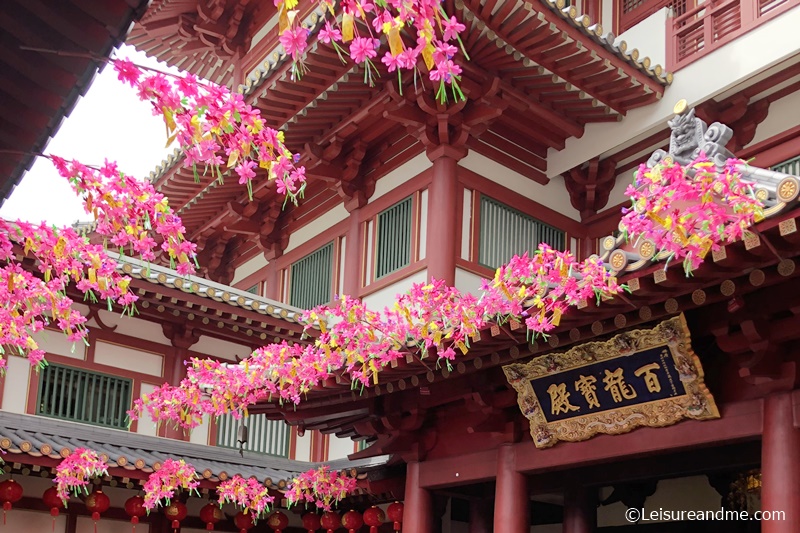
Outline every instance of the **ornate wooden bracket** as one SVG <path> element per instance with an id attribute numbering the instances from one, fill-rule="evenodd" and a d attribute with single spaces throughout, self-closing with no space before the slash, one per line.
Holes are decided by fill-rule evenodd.
<path id="1" fill-rule="evenodd" d="M 740 93 L 720 102 L 713 100 L 708 101 L 698 106 L 696 115 L 708 123 L 720 122 L 730 127 L 733 131 L 733 136 L 728 144 L 728 148 L 735 153 L 739 151 L 753 140 L 758 125 L 766 119 L 770 103 L 770 99 L 766 98 L 751 103 L 749 97 Z"/>
<path id="2" fill-rule="evenodd" d="M 600 160 L 596 157 L 586 164 L 572 169 L 564 175 L 565 184 L 569 194 L 572 206 L 580 212 L 581 218 L 585 219 L 597 213 L 607 204 L 610 193 L 615 184 L 616 170 L 616 163 L 611 159 Z"/>
<path id="3" fill-rule="evenodd" d="M 196 331 L 190 326 L 168 322 L 162 322 L 162 330 L 165 336 L 170 339 L 173 346 L 179 348 L 188 349 L 199 341 L 200 337 L 200 333 Z"/>

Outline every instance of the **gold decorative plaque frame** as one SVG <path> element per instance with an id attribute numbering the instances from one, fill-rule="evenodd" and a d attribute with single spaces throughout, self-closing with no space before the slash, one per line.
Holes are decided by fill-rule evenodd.
<path id="1" fill-rule="evenodd" d="M 704 383 L 704 373 L 699 359 L 692 349 L 690 333 L 682 314 L 647 330 L 636 330 L 620 334 L 605 342 L 592 342 L 577 346 L 565 352 L 540 356 L 525 364 L 519 363 L 507 365 L 503 369 L 508 381 L 518 393 L 518 403 L 522 412 L 530 422 L 531 435 L 537 448 L 547 448 L 561 441 L 576 442 L 586 440 L 598 434 L 621 434 L 643 426 L 662 427 L 674 424 L 686 418 L 701 420 L 719 418 L 719 413 L 713 397 Z M 661 349 L 662 362 L 669 362 L 675 366 L 669 371 L 679 379 L 669 381 L 675 396 L 598 411 L 582 413 L 566 399 L 566 405 L 577 413 L 568 418 L 548 421 L 533 386 L 533 381 L 569 371 L 584 368 L 590 371 L 592 366 L 615 359 L 632 364 L 636 359 L 621 359 Z M 555 413 L 555 398 L 565 399 L 563 386 L 558 397 L 558 386 L 551 385 L 548 404 Z M 593 386 L 603 388 L 603 380 L 598 380 Z M 571 394 L 579 395 L 574 388 Z"/>

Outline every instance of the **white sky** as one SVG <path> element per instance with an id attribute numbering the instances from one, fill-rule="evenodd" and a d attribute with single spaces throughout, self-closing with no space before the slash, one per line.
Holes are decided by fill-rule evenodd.
<path id="1" fill-rule="evenodd" d="M 171 150 L 164 147 L 167 139 L 164 123 L 160 116 L 153 116 L 150 103 L 139 101 L 135 90 L 117 80 L 116 73 L 109 64 L 96 76 L 85 97 L 79 100 L 70 116 L 66 118 L 44 152 L 70 159 L 76 159 L 86 164 L 100 164 L 106 159 L 118 161 L 120 170 L 137 178 L 146 178 Z M 61 226 L 71 224 L 78 220 L 91 220 L 67 182 L 59 176 L 49 160 L 38 158 L 0 210 L 0 217 L 13 220 L 20 219 L 35 223 L 44 221 Z M 136 64 L 167 70 L 166 66 L 158 63 L 131 47 L 124 46 L 117 51 L 116 56 L 130 59 Z"/>

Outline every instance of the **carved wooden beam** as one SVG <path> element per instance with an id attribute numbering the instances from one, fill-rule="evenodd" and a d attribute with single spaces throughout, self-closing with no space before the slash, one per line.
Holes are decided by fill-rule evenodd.
<path id="1" fill-rule="evenodd" d="M 586 164 L 574 168 L 564 174 L 565 184 L 569 194 L 571 203 L 581 214 L 581 218 L 585 219 L 597 213 L 607 204 L 610 193 L 615 184 L 616 170 L 616 165 L 614 161 L 609 159 L 601 160 L 597 156 Z"/>

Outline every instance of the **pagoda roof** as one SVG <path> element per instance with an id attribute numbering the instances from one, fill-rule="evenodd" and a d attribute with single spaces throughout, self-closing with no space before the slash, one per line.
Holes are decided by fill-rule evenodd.
<path id="1" fill-rule="evenodd" d="M 380 61 L 374 64 L 380 77 L 373 88 L 364 83 L 362 70 L 350 61 L 342 62 L 334 49 L 311 36 L 305 62 L 309 69 L 299 81 L 292 78 L 291 60 L 279 45 L 274 27 L 258 44 L 266 60 L 254 68 L 241 89 L 249 103 L 259 108 L 270 126 L 285 130 L 288 148 L 300 154 L 309 180 L 304 201 L 297 207 L 290 206 L 275 223 L 277 233 L 342 201 L 342 167 L 355 168 L 361 189 L 441 140 L 436 138 L 441 114 L 459 115 L 449 127 L 462 132 L 467 147 L 536 181 L 546 185 L 547 152 L 564 149 L 567 138 L 582 136 L 586 124 L 621 120 L 627 111 L 659 100 L 673 76 L 617 39 L 560 0 L 537 3 L 506 0 L 448 0 L 444 9 L 455 14 L 468 26 L 461 37 L 470 60 L 460 59 L 464 71 L 461 85 L 468 100 L 442 107 L 435 102 L 430 86 L 416 87 L 412 75 L 407 75 L 402 89 Z M 197 184 L 193 171 L 182 167 L 182 155 L 176 150 L 149 176 L 159 191 L 167 195 L 186 226 L 189 238 L 202 244 L 209 241 L 230 242 L 229 258 L 236 266 L 259 252 L 259 234 L 241 221 L 265 212 L 278 200 L 273 185 L 261 176 L 254 181 L 254 208 L 244 209 L 250 198 L 236 180 L 216 181 L 204 175 Z M 166 59 L 180 57 L 181 51 L 164 44 L 174 37 L 175 27 L 168 31 L 167 17 L 159 25 L 154 21 L 162 14 L 154 14 L 135 29 L 129 42 L 147 53 Z M 321 25 L 321 12 L 310 10 L 300 14 L 312 33 Z M 159 29 L 148 34 L 148 21 Z M 192 66 L 186 60 L 179 67 Z M 187 10 L 193 2 L 182 3 Z"/>
<path id="2" fill-rule="evenodd" d="M 97 452 L 107 463 L 113 476 L 143 479 L 161 466 L 166 459 L 183 459 L 192 464 L 203 479 L 215 483 L 237 475 L 247 478 L 253 477 L 272 488 L 280 490 L 299 473 L 324 465 L 359 479 L 365 478 L 367 472 L 387 464 L 389 457 L 385 456 L 352 461 L 347 459 L 318 463 L 307 462 L 260 454 L 221 447 L 216 447 L 157 437 L 37 416 L 0 412 L 0 448 L 6 452 L 2 459 L 7 463 L 39 464 L 43 466 L 54 466 L 77 448 L 86 448 Z"/>
<path id="3" fill-rule="evenodd" d="M 79 97 L 86 93 L 97 71 L 104 66 L 103 59 L 124 40 L 132 22 L 144 12 L 148 4 L 148 0 L 99 0 L 95 2 L 80 2 L 73 0 L 47 0 L 40 2 L 17 1 L 4 6 L 0 19 L 3 38 L 0 47 L 0 70 L 3 74 L 0 86 L 0 177 L 0 204 L 6 199 L 32 164 L 36 153 L 42 153 L 65 117 L 71 112 Z"/>

